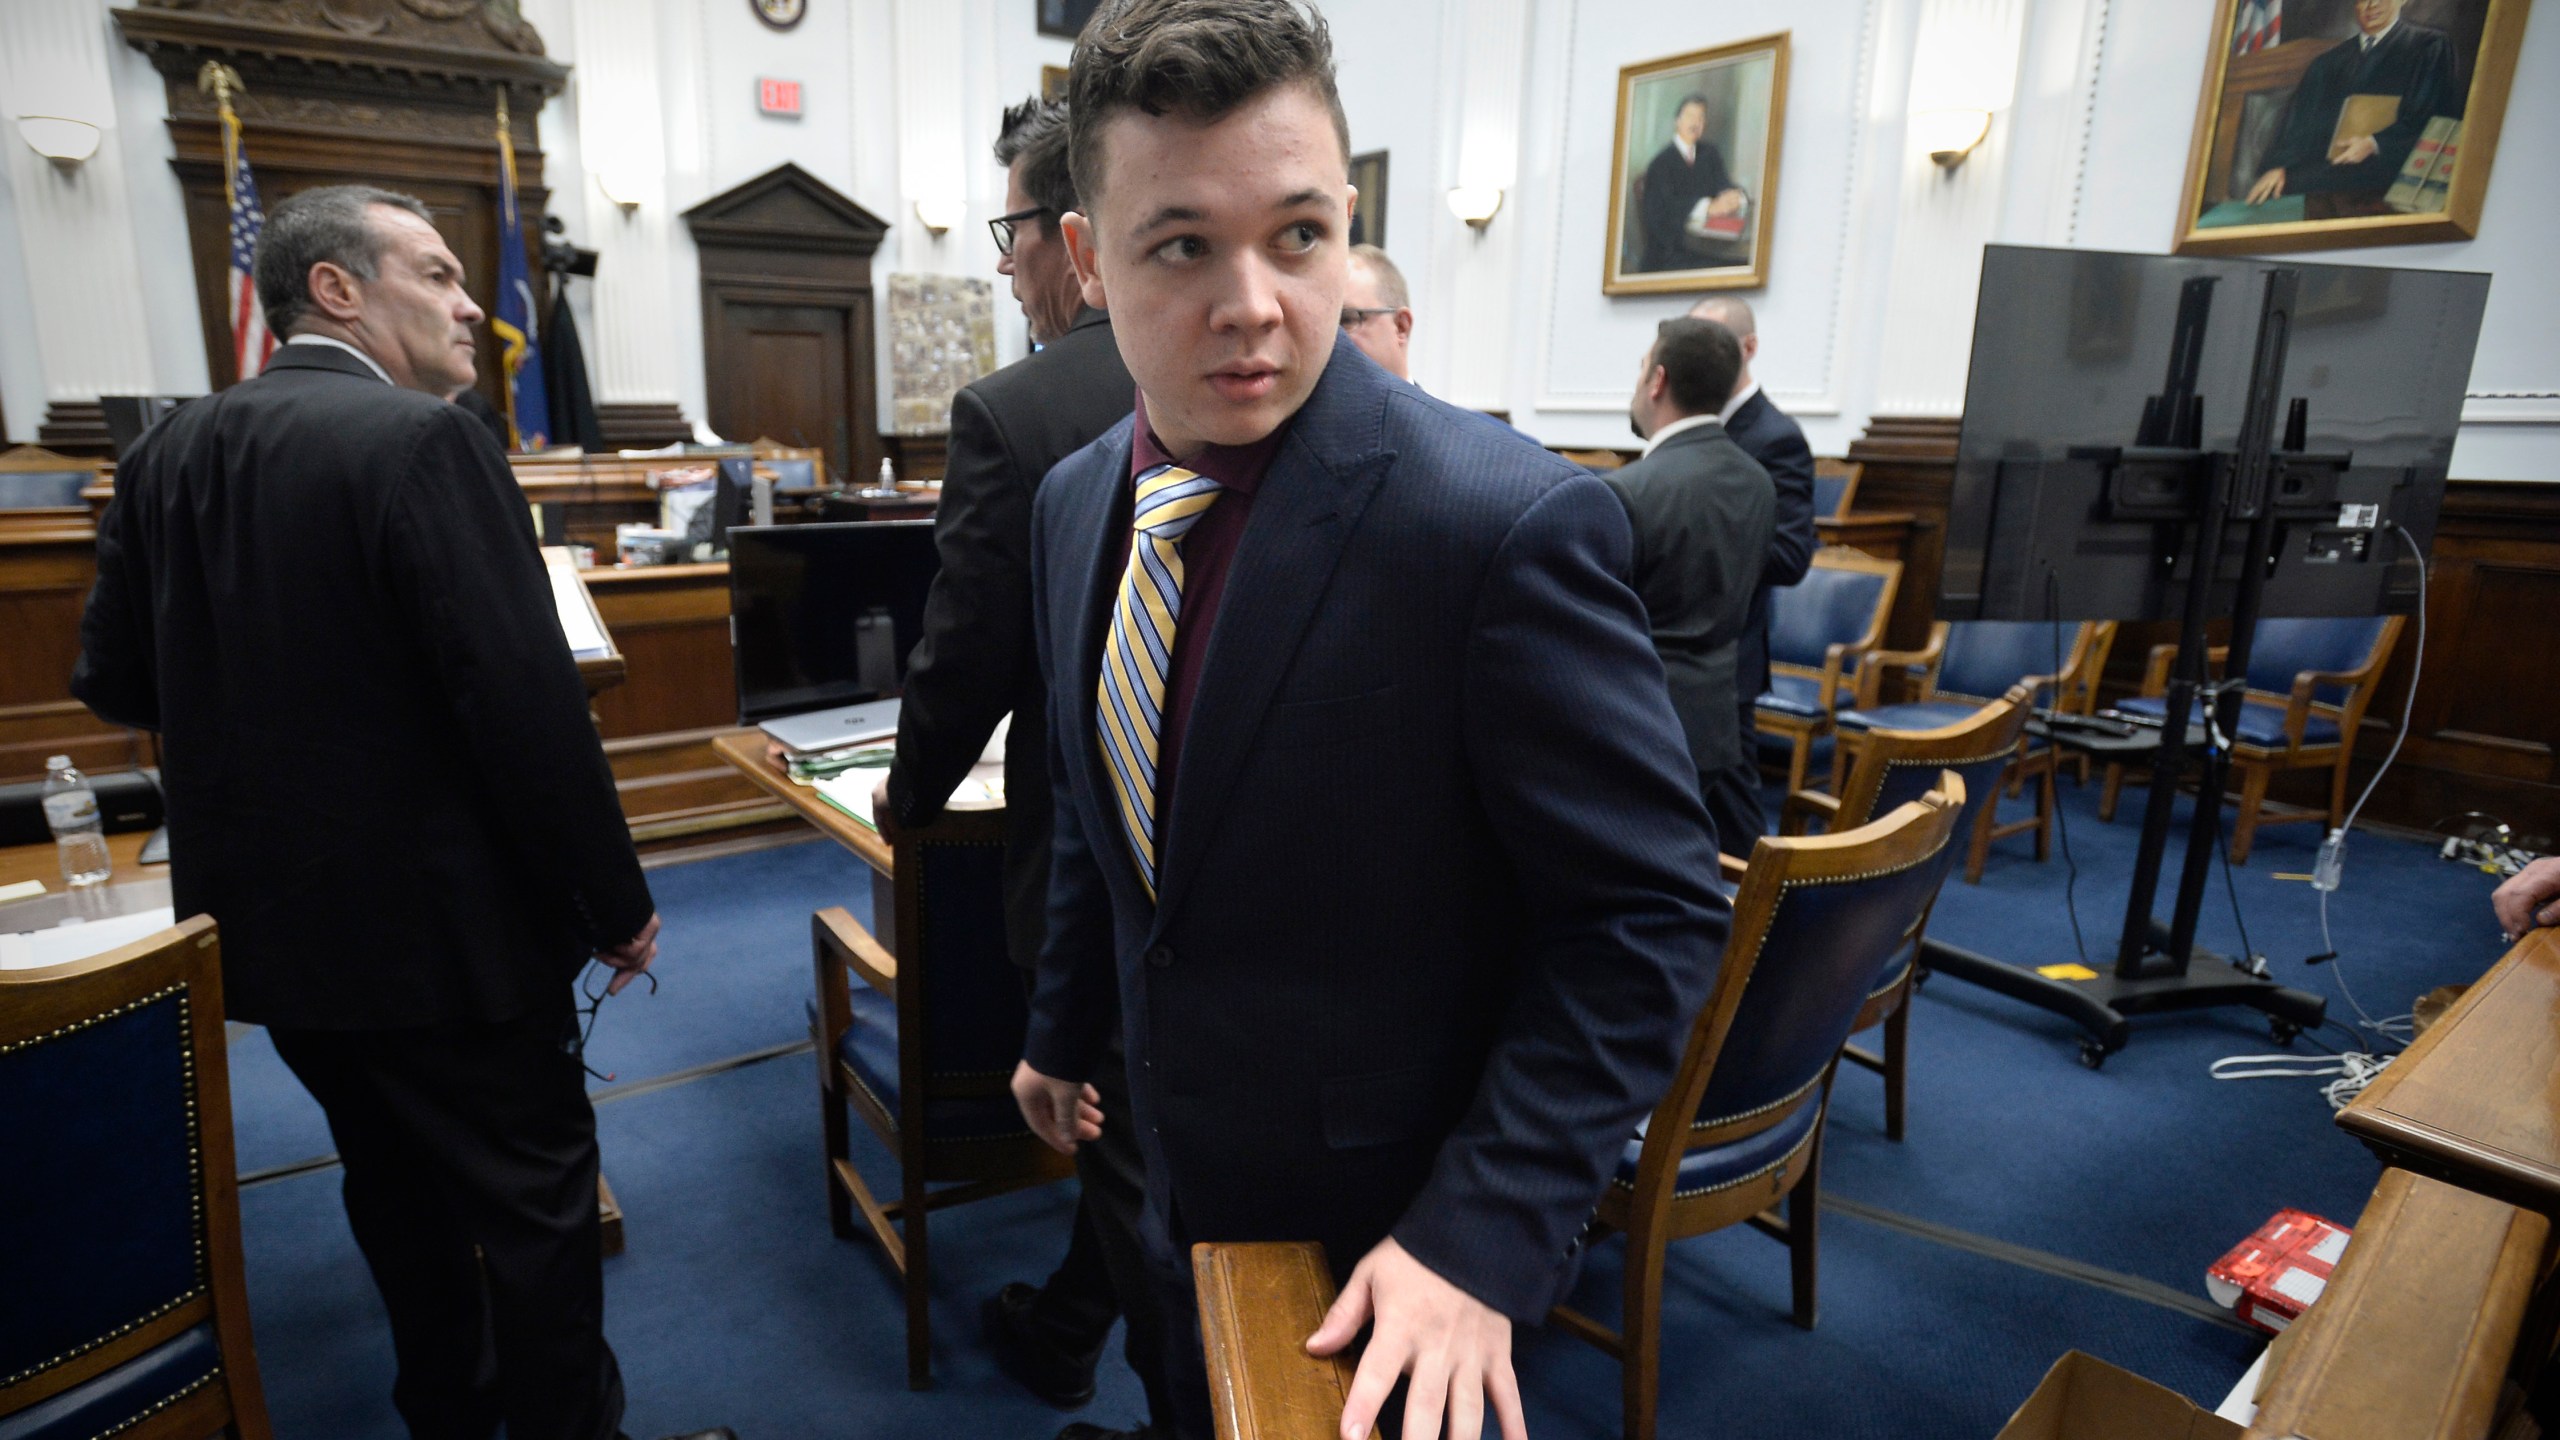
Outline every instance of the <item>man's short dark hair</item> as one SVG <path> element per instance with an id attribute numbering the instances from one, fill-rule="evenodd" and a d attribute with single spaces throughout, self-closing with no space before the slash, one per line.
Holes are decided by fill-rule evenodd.
<path id="1" fill-rule="evenodd" d="M 253 257 L 253 276 L 270 333 L 289 337 L 313 309 L 308 276 L 313 265 L 328 261 L 367 281 L 376 278 L 384 240 L 367 211 L 377 205 L 403 210 L 431 224 L 433 219 L 421 201 L 407 194 L 363 185 L 339 185 L 300 190 L 267 214 Z"/>
<path id="2" fill-rule="evenodd" d="M 1685 316 L 1661 321 L 1652 361 L 1666 373 L 1670 397 L 1685 414 L 1713 414 L 1719 412 L 1730 397 L 1742 364 L 1740 343 L 1731 330 L 1714 321 Z"/>
<path id="3" fill-rule="evenodd" d="M 1675 108 L 1674 116 L 1675 120 L 1680 112 L 1694 105 L 1700 108 L 1711 118 L 1712 107 L 1706 95 L 1701 92 L 1692 92 L 1681 100 Z"/>
<path id="4" fill-rule="evenodd" d="M 1032 98 L 1007 109 L 993 150 L 997 162 L 1010 168 L 1020 161 L 1022 189 L 1031 201 L 1049 212 L 1043 222 L 1055 233 L 1056 217 L 1079 209 L 1077 192 L 1068 161 L 1070 127 L 1066 102 Z"/>
<path id="5" fill-rule="evenodd" d="M 1350 148 L 1347 119 L 1336 87 L 1328 26 L 1320 14 L 1294 0 L 1108 0 L 1082 30 L 1074 48 L 1069 81 L 1070 155 L 1075 190 L 1089 207 L 1098 205 L 1102 186 L 1102 135 L 1113 118 L 1132 108 L 1154 116 L 1177 114 L 1202 123 L 1214 122 L 1278 85 L 1302 84 L 1313 90 L 1330 114 L 1347 170 Z"/>

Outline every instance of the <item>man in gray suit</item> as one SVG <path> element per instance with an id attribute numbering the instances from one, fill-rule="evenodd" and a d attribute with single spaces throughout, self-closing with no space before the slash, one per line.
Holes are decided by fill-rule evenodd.
<path id="1" fill-rule="evenodd" d="M 1647 611 L 1651 632 L 1702 786 L 1743 757 L 1736 660 L 1774 528 L 1775 490 L 1767 471 L 1737 445 L 1717 419 L 1743 363 L 1739 344 L 1729 328 L 1684 316 L 1663 322 L 1643 364 L 1630 413 L 1631 425 L 1648 442 L 1643 458 L 1603 477 L 1628 511 L 1634 538 L 1633 583 Z M 1747 856 L 1756 836 L 1719 837 L 1722 849 Z"/>

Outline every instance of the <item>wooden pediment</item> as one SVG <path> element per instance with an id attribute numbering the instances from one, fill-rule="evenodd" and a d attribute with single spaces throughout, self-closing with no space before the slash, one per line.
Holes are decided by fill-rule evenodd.
<path id="1" fill-rule="evenodd" d="M 890 224 L 796 165 L 789 162 L 708 199 L 682 213 L 698 245 L 796 249 L 872 256 Z"/>

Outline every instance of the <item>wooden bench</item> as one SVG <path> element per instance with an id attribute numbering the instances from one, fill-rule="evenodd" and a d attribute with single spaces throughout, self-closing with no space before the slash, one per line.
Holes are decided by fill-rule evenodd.
<path id="1" fill-rule="evenodd" d="M 2546 1217 L 2405 1170 L 2386 1169 L 2325 1292 L 2281 1340 L 2273 1378 L 2247 1435 L 2253 1440 L 2476 1440 L 2490 1434 L 2551 1231 Z"/>

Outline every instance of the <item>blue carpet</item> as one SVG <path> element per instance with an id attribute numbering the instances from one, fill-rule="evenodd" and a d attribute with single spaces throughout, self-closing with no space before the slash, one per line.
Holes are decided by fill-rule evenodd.
<path id="1" fill-rule="evenodd" d="M 635 1437 L 721 1422 L 750 1440 L 811 1436 L 1048 1437 L 1068 1418 L 1128 1424 L 1143 1402 L 1115 1352 L 1096 1404 L 1072 1418 L 1037 1405 L 1000 1378 L 978 1340 L 977 1301 L 1004 1281 L 1042 1276 L 1062 1246 L 1073 1193 L 1057 1186 L 935 1216 L 935 1390 L 904 1389 L 901 1311 L 892 1274 L 871 1245 L 833 1239 L 825 1222 L 810 1058 L 793 1055 L 601 1106 L 605 1166 L 626 1209 L 629 1253 L 607 1263 L 608 1330 L 623 1360 Z M 1860 1071 L 1842 1078 L 1825 1149 L 1826 1193 L 2201 1295 L 2202 1267 L 2281 1205 L 2353 1221 L 2378 1171 L 2336 1128 L 2313 1082 L 2210 1080 L 2213 1058 L 2272 1050 L 2263 1021 L 2237 1012 L 2139 1018 L 2130 1048 L 2093 1073 L 2077 1063 L 2076 1030 L 2052 1016 L 1940 977 L 1916 1001 L 1909 1140 L 1883 1140 L 1879 1085 Z M 1994 1432 L 2057 1356 L 2076 1346 L 2212 1404 L 2256 1354 L 2255 1339 L 2193 1315 L 1831 1211 L 1823 1222 L 1821 1326 L 1808 1334 L 1788 1324 L 1784 1248 L 1745 1229 L 1678 1243 L 1671 1253 L 1662 1433 L 1977 1440 Z M 808 974 L 807 914 L 823 903 L 867 914 L 867 877 L 833 846 L 811 844 L 660 869 L 651 878 L 668 924 L 661 994 L 609 1003 L 596 1033 L 593 1062 L 626 1082 L 800 1038 Z M 260 1352 L 282 1440 L 394 1440 L 388 1336 L 338 1203 L 334 1171 L 251 1187 L 242 1205 Z M 2347 977 L 2372 1014 L 2400 1013 L 2427 987 L 2475 976 L 2501 949 L 2486 907 L 2489 878 L 2436 860 L 2424 844 L 2359 834 L 2331 914 Z M 2061 855 L 2039 866 L 2023 835 L 1997 844 L 1982 885 L 1948 884 L 1932 932 L 1951 942 L 2032 965 L 2074 958 Z M 2273 875 L 2309 869 L 2316 828 L 2269 830 L 2235 880 L 2251 936 L 2285 982 L 2336 997 L 2341 966 L 2302 966 L 2320 948 L 2314 891 Z M 1603 1355 L 1557 1332 L 1525 1333 L 1518 1351 L 1533 1433 L 1544 1440 L 1617 1434 L 1618 1370 Z M 233 1073 L 245 1170 L 328 1150 L 317 1115 L 254 1032 L 235 1045 Z M 2110 826 L 2065 782 L 2080 920 L 2101 966 L 2120 920 L 2139 804 Z M 1613 1241 L 1595 1254 L 1575 1301 L 1614 1323 L 1621 1249 Z M 2239 948 L 2217 875 L 2201 937 L 2217 949 Z M 885 1178 L 889 1159 L 861 1136 L 856 1161 Z"/>

